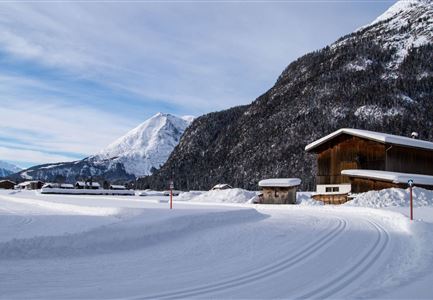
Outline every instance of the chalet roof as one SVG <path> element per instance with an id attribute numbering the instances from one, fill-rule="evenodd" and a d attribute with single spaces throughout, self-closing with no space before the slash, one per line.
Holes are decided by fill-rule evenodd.
<path id="1" fill-rule="evenodd" d="M 414 185 L 426 185 L 433 186 L 433 176 L 427 175 L 417 174 L 401 173 L 397 172 L 381 171 L 375 170 L 353 169 L 341 171 L 341 174 L 352 177 L 357 177 L 373 179 L 388 181 L 395 183 L 406 183 L 407 185 L 409 179 L 412 179 L 414 181 Z"/>
<path id="2" fill-rule="evenodd" d="M 259 186 L 262 187 L 292 187 L 297 186 L 301 184 L 301 180 L 298 178 L 274 178 L 272 179 L 268 179 L 262 180 L 259 182 Z"/>
<path id="3" fill-rule="evenodd" d="M 60 187 L 65 188 L 74 188 L 74 185 L 72 184 L 60 184 Z"/>
<path id="4" fill-rule="evenodd" d="M 0 180 L 0 183 L 7 182 L 11 183 L 15 185 L 16 183 L 10 180 Z"/>
<path id="5" fill-rule="evenodd" d="M 38 183 L 41 182 L 42 184 L 42 181 L 34 180 L 32 181 L 26 181 L 16 184 L 19 186 L 24 186 L 29 185 L 34 183 Z"/>
<path id="6" fill-rule="evenodd" d="M 377 132 L 357 129 L 343 128 L 338 130 L 307 145 L 305 148 L 306 151 L 311 151 L 311 150 L 341 134 L 346 134 L 363 138 L 375 141 L 382 143 L 400 145 L 411 147 L 433 150 L 433 142 L 395 135 Z"/>
<path id="7" fill-rule="evenodd" d="M 76 184 L 76 185 L 83 186 L 87 186 L 100 187 L 100 184 L 97 182 L 92 182 L 91 186 L 90 183 L 90 182 L 77 181 Z"/>

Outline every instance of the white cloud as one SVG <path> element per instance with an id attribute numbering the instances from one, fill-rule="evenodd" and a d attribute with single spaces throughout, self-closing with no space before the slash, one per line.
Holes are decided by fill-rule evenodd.
<path id="1" fill-rule="evenodd" d="M 300 55 L 323 46 L 345 33 L 371 21 L 377 13 L 360 14 L 358 9 L 334 10 L 338 6 L 348 8 L 349 4 L 312 2 L 307 4 L 298 2 L 284 3 L 249 2 L 245 3 L 133 2 L 85 2 L 39 3 L 31 2 L 3 2 L 0 11 L 0 51 L 8 53 L 0 62 L 9 66 L 8 70 L 0 67 L 0 145 L 3 149 L 3 159 L 40 162 L 63 160 L 69 155 L 53 155 L 49 153 L 79 153 L 85 155 L 93 154 L 162 108 L 184 114 L 199 114 L 250 102 L 270 87 L 287 64 Z M 101 95 L 75 82 L 86 82 L 100 86 Z M 134 101 L 122 102 L 122 95 L 127 95 Z M 354 3 L 349 5 L 368 6 L 372 4 Z M 62 75 L 55 79 L 50 72 Z M 32 67 L 42 72 L 31 72 Z"/>
<path id="2" fill-rule="evenodd" d="M 331 10 L 332 4 L 327 4 L 320 19 L 314 15 L 323 12 L 317 7 L 321 4 L 273 3 L 105 3 L 28 3 L 3 3 L 0 18 L 0 44 L 2 48 L 16 56 L 50 66 L 63 68 L 83 78 L 87 78 L 134 93 L 145 100 L 161 94 L 157 100 L 178 105 L 183 105 L 206 112 L 252 101 L 270 87 L 287 63 L 303 53 L 323 46 L 337 37 L 334 15 L 326 16 Z"/>
<path id="3" fill-rule="evenodd" d="M 0 156 L 2 160 L 9 161 L 17 161 L 17 158 L 19 158 L 19 161 L 28 161 L 33 162 L 39 164 L 54 162 L 60 162 L 71 161 L 71 157 L 61 155 L 51 154 L 45 152 L 28 150 L 22 149 L 9 148 L 0 146 Z"/>

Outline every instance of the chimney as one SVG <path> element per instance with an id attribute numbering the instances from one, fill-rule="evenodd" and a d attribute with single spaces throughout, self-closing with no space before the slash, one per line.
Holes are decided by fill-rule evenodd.
<path id="1" fill-rule="evenodd" d="M 417 139 L 419 135 L 417 132 L 413 132 L 412 131 L 411 136 L 413 139 Z"/>

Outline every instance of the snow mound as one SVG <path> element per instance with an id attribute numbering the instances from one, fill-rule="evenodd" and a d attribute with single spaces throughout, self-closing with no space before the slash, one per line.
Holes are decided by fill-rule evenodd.
<path id="1" fill-rule="evenodd" d="M 378 191 L 371 191 L 364 193 L 358 194 L 354 200 L 349 201 L 342 205 L 352 206 L 371 207 L 375 208 L 388 207 L 408 207 L 410 203 L 409 189 L 390 188 L 382 190 Z M 415 187 L 413 190 L 413 195 L 414 207 L 433 206 L 433 191 L 428 190 L 421 188 Z"/>
<path id="2" fill-rule="evenodd" d="M 189 201 L 193 198 L 198 196 L 204 193 L 206 193 L 206 191 L 188 191 L 190 192 L 185 192 L 181 193 L 178 197 L 174 198 L 177 200 L 175 201 Z"/>
<path id="3" fill-rule="evenodd" d="M 188 201 L 195 202 L 207 202 L 230 203 L 247 203 L 258 194 L 253 191 L 249 191 L 237 188 L 221 190 L 213 190 L 205 192 L 190 192 L 181 194 L 176 200 Z"/>
<path id="4" fill-rule="evenodd" d="M 323 202 L 319 201 L 317 201 L 311 198 L 312 192 L 298 192 L 296 198 L 296 204 L 303 206 L 319 206 L 324 205 Z"/>

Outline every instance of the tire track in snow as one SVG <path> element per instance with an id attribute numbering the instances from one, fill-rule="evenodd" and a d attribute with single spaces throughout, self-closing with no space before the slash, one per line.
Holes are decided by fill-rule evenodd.
<path id="1" fill-rule="evenodd" d="M 382 226 L 375 222 L 368 220 L 366 221 L 371 224 L 378 234 L 373 246 L 352 265 L 342 273 L 341 273 L 327 281 L 313 290 L 300 296 L 296 296 L 293 298 L 302 299 L 308 298 L 319 299 L 332 297 L 334 298 L 336 294 L 342 291 L 352 282 L 370 269 L 379 258 L 389 243 L 390 238 L 388 233 Z"/>
<path id="2" fill-rule="evenodd" d="M 263 278 L 274 275 L 293 267 L 297 266 L 310 258 L 312 254 L 329 244 L 344 232 L 347 226 L 347 221 L 338 217 L 338 224 L 327 233 L 320 238 L 302 248 L 292 255 L 284 259 L 278 261 L 270 265 L 265 266 L 237 277 L 233 277 L 216 283 L 199 286 L 181 290 L 144 296 L 133 297 L 130 299 L 172 299 L 192 297 L 217 291 L 241 286 Z"/>

